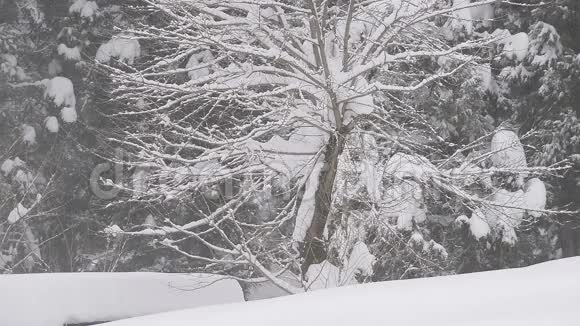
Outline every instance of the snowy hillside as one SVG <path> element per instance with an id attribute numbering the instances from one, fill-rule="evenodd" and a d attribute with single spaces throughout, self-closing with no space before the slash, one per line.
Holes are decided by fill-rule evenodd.
<path id="1" fill-rule="evenodd" d="M 539 325 L 554 326 L 578 325 L 580 294 L 580 258 L 570 258 L 541 264 L 526 268 L 423 279 L 387 282 L 325 290 L 274 299 L 235 304 L 206 307 L 120 321 L 106 324 L 108 326 L 185 326 L 196 325 L 213 326 L 234 324 L 240 326 L 274 325 L 279 326 L 310 325 L 324 326 L 379 325 L 480 326 L 535 326 Z"/>
<path id="2" fill-rule="evenodd" d="M 197 307 L 203 305 L 243 301 L 243 294 L 237 281 L 201 274 L 192 275 L 180 274 L 142 273 L 52 273 L 52 274 L 2 275 L 0 281 L 0 326 L 61 326 L 68 323 L 81 323 L 99 321 L 107 321 L 175 310 Z"/>

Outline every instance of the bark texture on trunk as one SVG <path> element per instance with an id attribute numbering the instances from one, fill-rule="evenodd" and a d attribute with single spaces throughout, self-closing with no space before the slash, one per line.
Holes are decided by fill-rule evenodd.
<path id="1" fill-rule="evenodd" d="M 340 154 L 342 153 L 345 143 L 345 137 L 339 133 L 335 137 L 331 137 L 328 144 L 326 145 L 324 163 L 319 176 L 318 188 L 315 193 L 315 197 L 314 212 L 312 220 L 305 237 L 302 255 L 304 259 L 302 266 L 302 274 L 306 273 L 310 265 L 322 262 L 326 259 L 326 246 L 323 238 L 323 234 L 331 208 L 332 200 L 332 193 L 335 181 Z"/>

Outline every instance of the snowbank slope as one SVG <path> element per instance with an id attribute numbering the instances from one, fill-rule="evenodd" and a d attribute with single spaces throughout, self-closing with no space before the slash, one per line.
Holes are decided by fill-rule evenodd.
<path id="1" fill-rule="evenodd" d="M 244 300 L 241 288 L 237 281 L 204 274 L 122 273 L 50 273 L 45 274 L 0 275 L 0 326 L 61 326 L 66 323 L 77 323 L 99 321 L 108 321 L 150 314 L 197 307 L 204 305 L 236 302 Z"/>
<path id="2" fill-rule="evenodd" d="M 386 325 L 409 326 L 419 325 L 464 326 L 486 325 L 495 326 L 534 326 L 541 325 L 554 326 L 579 325 L 580 318 L 580 258 L 571 258 L 525 268 L 434 278 L 378 283 L 324 290 L 273 299 L 226 305 L 211 306 L 119 321 L 107 324 L 107 326 L 189 326 L 193 325 L 216 326 L 232 325 L 243 326 L 275 325 L 280 326 L 313 325 L 319 326 Z"/>

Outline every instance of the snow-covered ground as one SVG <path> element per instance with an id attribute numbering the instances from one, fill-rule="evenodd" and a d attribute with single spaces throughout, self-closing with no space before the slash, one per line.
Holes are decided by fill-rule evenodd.
<path id="1" fill-rule="evenodd" d="M 554 326 L 578 325 L 580 318 L 580 257 L 540 264 L 526 268 L 432 278 L 378 283 L 323 290 L 273 299 L 224 305 L 209 306 L 124 320 L 106 324 L 108 326 L 182 326 L 201 325 L 206 326 L 219 325 L 256 326 L 260 325 L 293 326 L 299 325 L 334 326 L 348 325 L 443 326 L 505 326 L 535 326 L 539 325 Z"/>
<path id="2" fill-rule="evenodd" d="M 204 274 L 122 273 L 53 273 L 43 274 L 0 275 L 0 326 L 62 326 L 67 323 L 78 323 L 100 321 L 108 321 L 207 305 L 244 301 L 242 289 L 237 281 Z"/>

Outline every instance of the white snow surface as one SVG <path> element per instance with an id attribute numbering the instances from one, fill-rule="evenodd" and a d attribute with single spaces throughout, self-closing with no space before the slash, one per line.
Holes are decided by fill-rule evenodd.
<path id="1" fill-rule="evenodd" d="M 69 8 L 69 13 L 74 14 L 72 13 L 77 13 L 82 17 L 92 19 L 92 16 L 95 15 L 96 11 L 98 10 L 98 6 L 96 2 L 94 1 L 80 0 L 76 0 Z"/>
<path id="2" fill-rule="evenodd" d="M 8 159 L 4 161 L 0 167 L 0 169 L 5 176 L 6 176 L 13 170 L 14 166 L 14 161 L 10 159 Z"/>
<path id="3" fill-rule="evenodd" d="M 425 241 L 421 233 L 415 231 L 411 236 L 408 243 L 418 245 L 422 245 Z"/>
<path id="4" fill-rule="evenodd" d="M 358 283 L 356 281 L 348 278 L 343 278 L 342 272 L 340 268 L 325 260 L 319 264 L 311 264 L 306 274 L 307 281 L 306 286 L 307 290 L 316 290 L 330 288 L 347 285 L 356 284 Z"/>
<path id="5" fill-rule="evenodd" d="M 61 109 L 61 117 L 65 123 L 74 123 L 77 119 L 78 118 L 76 110 L 74 107 L 65 107 Z"/>
<path id="6" fill-rule="evenodd" d="M 79 48 L 76 46 L 71 48 L 62 43 L 58 45 L 57 51 L 58 49 L 58 54 L 63 56 L 64 58 L 68 60 L 77 61 L 81 60 L 81 56 Z"/>
<path id="7" fill-rule="evenodd" d="M 41 82 L 46 88 L 45 93 L 45 97 L 49 97 L 52 98 L 56 106 L 63 106 L 76 107 L 76 97 L 75 97 L 73 84 L 69 78 L 58 76 L 51 79 L 45 79 Z"/>
<path id="8" fill-rule="evenodd" d="M 297 212 L 295 224 L 292 236 L 292 239 L 297 243 L 303 241 L 305 238 L 314 216 L 315 208 L 315 197 L 318 186 L 320 173 L 324 165 L 323 161 L 318 161 L 314 166 L 310 175 L 307 179 L 305 185 L 306 185 L 302 200 Z"/>
<path id="9" fill-rule="evenodd" d="M 504 46 L 503 50 L 503 54 L 508 58 L 512 60 L 523 61 L 526 57 L 528 53 L 529 41 L 528 35 L 523 32 L 508 36 L 503 42 Z"/>
<path id="10" fill-rule="evenodd" d="M 0 171 L 5 175 L 3 176 L 8 176 L 12 171 L 14 168 L 21 167 L 25 166 L 25 162 L 20 159 L 19 157 L 15 157 L 14 160 L 10 159 L 6 159 L 2 164 L 0 167 Z"/>
<path id="11" fill-rule="evenodd" d="M 344 116 L 344 120 L 343 122 L 345 125 L 351 122 L 355 118 L 360 115 L 371 114 L 374 110 L 374 98 L 372 94 L 368 94 L 363 96 L 358 97 L 348 102 L 345 108 Z M 357 92 L 362 92 L 369 87 L 367 80 L 363 78 L 358 78 L 355 83 L 354 87 L 351 89 Z"/>
<path id="12" fill-rule="evenodd" d="M 121 35 L 113 36 L 113 38 L 99 47 L 96 54 L 96 60 L 103 63 L 109 62 L 114 56 L 122 62 L 129 64 L 133 64 L 135 59 L 140 56 L 141 50 L 139 42 L 130 35 Z"/>
<path id="13" fill-rule="evenodd" d="M 367 246 L 362 242 L 357 242 L 354 246 L 351 252 L 347 262 L 347 267 L 346 269 L 348 277 L 354 278 L 355 274 L 359 273 L 366 276 L 371 276 L 373 272 L 373 266 L 376 260 L 376 258 L 370 252 Z"/>
<path id="14" fill-rule="evenodd" d="M 306 288 L 309 291 L 336 287 L 348 285 L 357 284 L 356 275 L 360 274 L 366 276 L 372 275 L 374 265 L 376 258 L 371 254 L 366 245 L 362 242 L 358 242 L 354 246 L 348 258 L 344 260 L 344 267 L 338 267 L 327 261 L 326 260 L 318 264 L 311 264 L 306 274 Z"/>
<path id="15" fill-rule="evenodd" d="M 189 326 L 193 325 L 214 326 L 234 325 L 241 326 L 294 326 L 298 325 L 337 326 L 367 325 L 446 326 L 577 326 L 580 312 L 577 306 L 580 301 L 580 258 L 568 258 L 524 268 L 441 277 L 385 282 L 330 289 L 272 299 L 225 305 L 218 305 L 148 316 L 109 323 L 103 326 Z"/>
<path id="16" fill-rule="evenodd" d="M 445 260 L 448 258 L 448 253 L 446 249 L 440 244 L 434 241 L 435 240 L 430 240 L 427 244 L 429 250 L 438 255 Z"/>
<path id="17" fill-rule="evenodd" d="M 175 310 L 192 308 L 205 305 L 238 302 L 243 301 L 243 294 L 238 281 L 207 274 L 120 273 L 48 273 L 38 274 L 0 275 L 0 290 L 1 324 L 8 326 L 61 326 L 67 323 L 79 323 L 97 321 L 109 321 Z"/>
<path id="18" fill-rule="evenodd" d="M 29 209 L 25 207 L 20 203 L 18 203 L 16 207 L 10 212 L 8 217 L 7 220 L 10 224 L 14 224 L 18 221 L 28 213 Z"/>
<path id="19" fill-rule="evenodd" d="M 36 133 L 35 128 L 27 124 L 23 124 L 22 127 L 22 138 L 23 142 L 29 145 L 32 145 L 36 143 Z"/>
<path id="20" fill-rule="evenodd" d="M 186 65 L 186 68 L 189 69 L 188 74 L 191 80 L 193 80 L 204 77 L 210 74 L 210 70 L 206 63 L 213 60 L 214 58 L 212 54 L 209 50 L 207 50 L 191 55 L 191 56 Z"/>
<path id="21" fill-rule="evenodd" d="M 476 209 L 472 214 L 472 215 L 468 222 L 470 230 L 476 239 L 480 239 L 488 236 L 491 230 L 489 224 L 485 221 L 485 216 L 481 210 L 482 209 Z"/>
<path id="22" fill-rule="evenodd" d="M 547 197 L 546 188 L 544 184 L 540 179 L 536 178 L 532 178 L 525 183 L 524 190 L 525 190 L 524 197 L 525 207 L 531 209 L 527 211 L 531 216 L 536 217 L 540 217 L 543 213 L 537 210 L 544 210 L 545 208 Z"/>
<path id="23" fill-rule="evenodd" d="M 0 72 L 7 74 L 10 77 L 14 78 L 18 80 L 24 80 L 28 78 L 23 68 L 18 65 L 17 57 L 11 54 L 0 54 Z"/>
<path id="24" fill-rule="evenodd" d="M 472 234 L 478 239 L 485 237 L 490 233 L 497 237 L 501 236 L 503 242 L 512 245 L 518 240 L 515 231 L 524 221 L 524 214 L 527 203 L 526 193 L 520 189 L 514 192 L 510 192 L 504 189 L 500 189 L 491 196 L 491 203 L 487 203 L 482 207 L 475 210 L 469 220 L 470 229 Z M 537 189 L 530 190 L 530 201 L 534 200 L 538 200 L 541 194 L 541 189 L 538 189 L 539 185 L 534 181 L 530 187 Z M 544 209 L 537 206 L 530 206 L 531 209 Z"/>
<path id="25" fill-rule="evenodd" d="M 102 231 L 106 234 L 114 237 L 122 233 L 123 231 L 119 226 L 115 224 L 116 225 L 108 226 Z"/>
<path id="26" fill-rule="evenodd" d="M 469 218 L 465 215 L 460 215 L 455 219 L 455 223 L 458 223 L 456 224 L 461 225 L 465 223 L 469 223 Z"/>
<path id="27" fill-rule="evenodd" d="M 58 120 L 57 118 L 53 116 L 50 116 L 45 119 L 45 127 L 52 133 L 57 133 L 59 130 L 59 125 Z"/>

